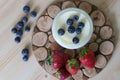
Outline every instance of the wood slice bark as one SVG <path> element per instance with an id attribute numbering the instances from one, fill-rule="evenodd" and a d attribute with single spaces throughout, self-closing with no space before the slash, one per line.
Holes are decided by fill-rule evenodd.
<path id="1" fill-rule="evenodd" d="M 79 6 L 80 9 L 82 9 L 88 13 L 90 13 L 92 10 L 92 5 L 90 3 L 83 1 L 85 2 L 81 2 Z"/>
<path id="2" fill-rule="evenodd" d="M 64 3 L 63 1 L 62 8 L 62 9 L 71 8 L 75 7 L 73 8 L 77 7 L 76 6 L 73 1 L 65 1 Z"/>
<path id="3" fill-rule="evenodd" d="M 53 19 L 48 16 L 42 16 L 38 19 L 37 26 L 40 31 L 46 32 L 50 30 L 52 25 L 53 20 L 51 20 Z"/>
<path id="4" fill-rule="evenodd" d="M 44 46 L 47 41 L 48 36 L 47 35 L 47 34 L 43 32 L 39 32 L 33 35 L 33 45 L 38 46 Z"/>
<path id="5" fill-rule="evenodd" d="M 100 52 L 105 55 L 109 55 L 113 52 L 114 46 L 112 42 L 110 41 L 106 41 L 102 42 L 99 48 Z"/>
<path id="6" fill-rule="evenodd" d="M 94 25 L 97 26 L 103 26 L 105 23 L 105 17 L 103 13 L 103 12 L 100 11 L 100 10 L 96 10 L 92 12 L 91 15 L 92 20 Z"/>
<path id="7" fill-rule="evenodd" d="M 113 31 L 111 27 L 107 26 L 103 26 L 105 27 L 102 27 L 100 31 L 100 35 L 102 39 L 110 39 L 112 36 Z"/>
<path id="8" fill-rule="evenodd" d="M 47 57 L 47 49 L 43 47 L 41 47 L 37 49 L 33 52 L 36 57 L 38 61 L 42 61 L 46 59 Z"/>
<path id="9" fill-rule="evenodd" d="M 83 69 L 82 68 L 83 73 L 87 76 L 90 77 L 94 77 L 97 73 L 95 68 L 91 69 L 87 68 Z"/>
<path id="10" fill-rule="evenodd" d="M 54 18 L 61 10 L 57 5 L 52 5 L 48 7 L 47 10 L 48 13 L 50 17 Z"/>
<path id="11" fill-rule="evenodd" d="M 106 58 L 104 58 L 106 57 L 100 54 L 98 56 L 97 54 L 95 65 L 95 67 L 100 68 L 104 68 L 106 66 L 107 62 Z"/>

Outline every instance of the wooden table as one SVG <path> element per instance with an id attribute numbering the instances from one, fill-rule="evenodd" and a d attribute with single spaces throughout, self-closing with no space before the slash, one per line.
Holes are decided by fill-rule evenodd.
<path id="1" fill-rule="evenodd" d="M 22 59 L 21 51 L 24 47 L 28 46 L 31 50 L 31 47 L 32 33 L 35 23 L 36 25 L 36 20 L 37 20 L 41 13 L 53 0 L 0 0 L 0 80 L 55 80 L 57 79 L 53 77 L 44 71 L 40 65 L 38 64 L 36 59 L 32 53 L 31 51 L 30 56 L 30 57 L 28 62 L 23 62 Z M 97 6 L 105 12 L 110 18 L 113 24 L 114 29 L 117 37 L 116 40 L 116 45 L 114 53 L 110 61 L 104 70 L 99 74 L 90 80 L 120 80 L 120 62 L 119 64 L 120 58 L 120 50 L 119 52 L 120 46 L 120 36 L 119 38 L 120 31 L 119 33 L 120 27 L 120 0 L 88 0 Z M 16 44 L 14 41 L 15 36 L 12 34 L 11 33 L 11 28 L 13 28 L 18 21 L 25 15 L 22 11 L 23 6 L 27 4 L 30 5 L 31 9 L 32 10 L 37 9 L 38 11 L 38 15 L 35 19 L 31 18 L 30 17 L 31 27 L 32 29 L 30 33 L 24 33 L 24 35 L 20 44 Z"/>

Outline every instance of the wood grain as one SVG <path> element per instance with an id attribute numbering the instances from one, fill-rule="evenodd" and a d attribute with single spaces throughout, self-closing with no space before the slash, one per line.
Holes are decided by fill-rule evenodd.
<path id="1" fill-rule="evenodd" d="M 23 62 L 22 59 L 21 51 L 26 45 L 30 45 L 31 44 L 32 32 L 33 29 L 35 24 L 36 24 L 36 21 L 42 12 L 46 7 L 54 1 L 55 0 L 8 0 L 0 0 L 0 80 L 58 80 L 44 71 L 41 66 L 40 67 L 37 61 L 32 53 L 30 53 L 30 57 L 28 62 Z M 90 79 L 91 80 L 119 80 L 120 78 L 120 63 L 119 65 L 120 57 L 120 51 L 119 53 L 120 45 L 120 36 L 119 38 L 120 32 L 119 34 L 120 26 L 120 10 L 119 12 L 120 4 L 120 0 L 86 0 L 94 4 L 99 7 L 106 13 L 106 15 L 110 16 L 110 20 L 111 20 L 114 27 L 116 39 L 116 45 L 114 53 L 110 61 L 103 71 L 101 72 L 96 76 Z M 14 38 L 16 37 L 12 34 L 11 33 L 11 28 L 13 28 L 16 23 L 25 15 L 22 11 L 23 6 L 27 4 L 30 5 L 32 10 L 36 9 L 38 11 L 38 15 L 35 19 L 31 18 L 30 19 L 32 29 L 30 33 L 25 33 L 20 44 L 18 44 L 14 43 Z M 32 47 L 30 46 L 29 46 L 30 48 Z"/>

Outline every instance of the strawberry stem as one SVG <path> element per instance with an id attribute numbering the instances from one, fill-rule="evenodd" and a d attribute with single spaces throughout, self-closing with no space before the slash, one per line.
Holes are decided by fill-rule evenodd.
<path id="1" fill-rule="evenodd" d="M 60 76 L 61 72 L 59 71 L 58 71 L 55 73 L 55 77 L 60 78 Z"/>
<path id="2" fill-rule="evenodd" d="M 79 68 L 79 64 L 78 60 L 73 58 L 73 59 L 68 60 L 67 63 L 68 61 L 68 65 L 71 69 L 74 65 L 74 67 Z"/>
<path id="3" fill-rule="evenodd" d="M 52 51 L 50 50 L 48 50 L 48 54 L 46 62 L 46 64 L 51 65 L 53 64 Z"/>
<path id="4" fill-rule="evenodd" d="M 85 48 L 77 55 L 83 57 L 84 59 L 84 55 L 87 54 L 88 54 L 88 50 L 89 49 Z"/>

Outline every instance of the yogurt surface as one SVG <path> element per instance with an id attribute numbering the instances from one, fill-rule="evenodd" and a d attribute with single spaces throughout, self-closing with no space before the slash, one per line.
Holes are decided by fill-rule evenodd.
<path id="1" fill-rule="evenodd" d="M 59 13 L 58 14 L 55 18 L 53 22 L 52 29 L 52 33 L 54 38 L 58 44 L 65 48 L 70 49 L 75 49 L 83 47 L 90 39 L 92 35 L 93 31 L 93 24 L 91 19 L 87 13 L 80 9 L 74 8 L 69 8 L 67 9 L 66 9 L 62 11 Z M 69 26 L 66 24 L 67 19 L 70 18 L 72 19 L 74 15 L 80 16 L 79 17 L 79 19 L 76 23 L 75 21 L 73 25 L 76 29 L 77 27 L 78 22 L 83 22 L 84 24 L 84 28 L 82 30 L 81 34 L 76 34 L 75 32 L 72 34 L 69 33 L 67 29 L 68 29 Z M 65 30 L 65 32 L 63 36 L 61 36 L 58 34 L 58 30 L 61 28 Z M 72 40 L 74 37 L 78 37 L 79 38 L 79 42 L 78 44 L 74 44 Z"/>

